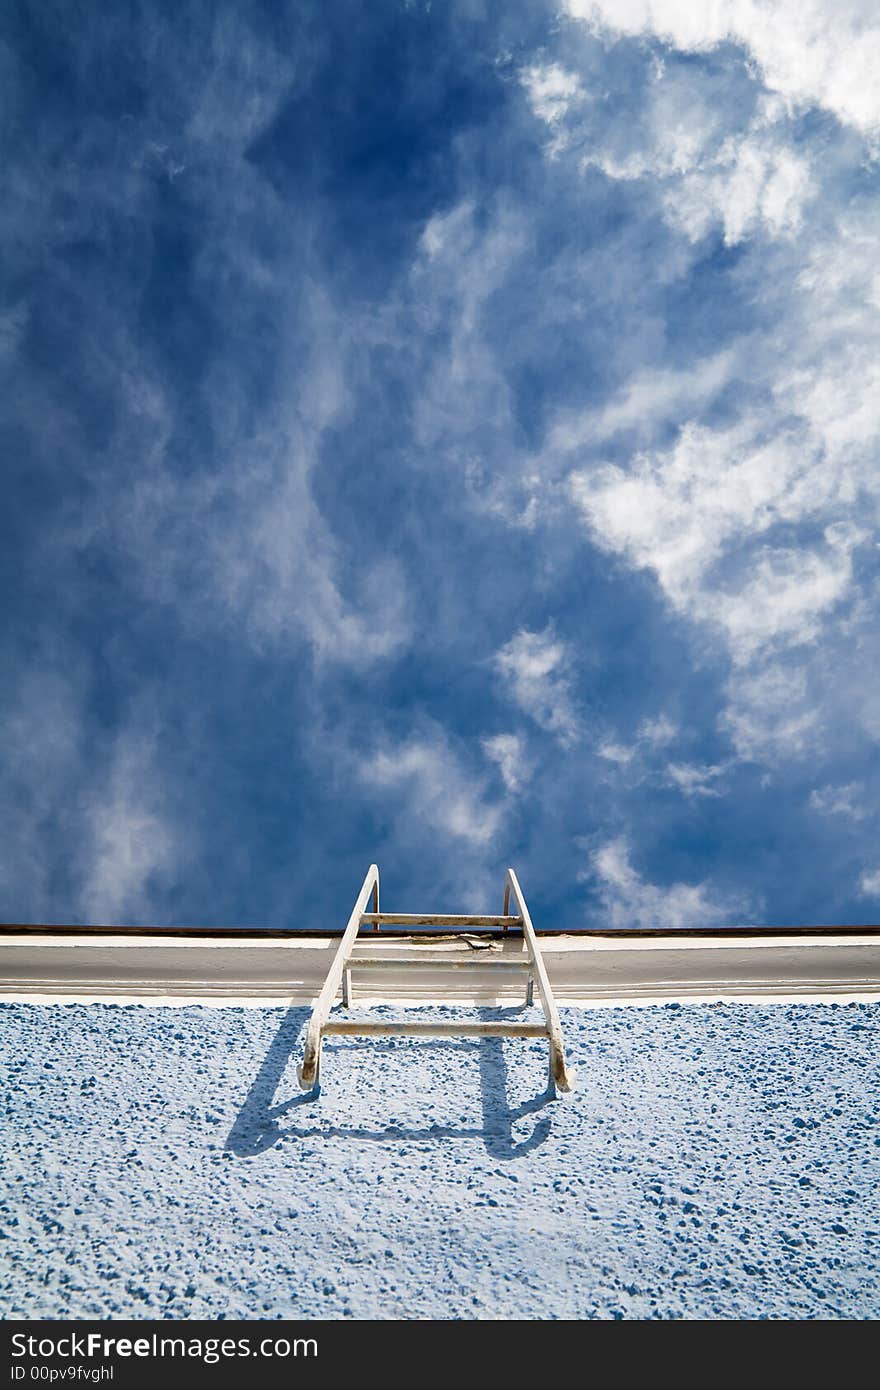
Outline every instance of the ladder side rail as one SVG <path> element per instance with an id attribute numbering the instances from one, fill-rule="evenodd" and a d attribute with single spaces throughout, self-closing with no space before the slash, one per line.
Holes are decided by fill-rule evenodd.
<path id="1" fill-rule="evenodd" d="M 377 864 L 371 864 L 366 876 L 319 996 L 313 1008 L 307 1031 L 302 1064 L 298 1070 L 299 1086 L 304 1090 L 312 1090 L 318 1085 L 321 1048 L 323 1030 L 343 978 L 348 958 L 352 950 L 360 928 L 363 913 L 370 896 L 378 889 L 379 871 Z"/>
<path id="2" fill-rule="evenodd" d="M 522 930 L 527 947 L 545 1018 L 550 1044 L 550 1082 L 564 1092 L 570 1092 L 574 1086 L 574 1073 L 567 1068 L 566 1063 L 559 1016 L 549 979 L 531 919 L 515 872 L 509 868 L 507 872 L 507 882 L 522 919 Z"/>

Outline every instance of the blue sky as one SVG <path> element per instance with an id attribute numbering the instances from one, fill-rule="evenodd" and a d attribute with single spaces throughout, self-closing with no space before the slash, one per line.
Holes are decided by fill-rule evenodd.
<path id="1" fill-rule="evenodd" d="M 877 499 L 880 487 L 879 27 L 871 4 L 748 0 L 698 8 L 682 0 L 569 0 L 565 3 L 124 4 L 89 11 L 44 0 L 9 7 L 0 19 L 5 195 L 2 208 L 2 749 L 0 878 L 4 920 L 331 927 L 342 925 L 368 862 L 379 861 L 388 907 L 498 910 L 505 865 L 516 866 L 539 926 L 872 922 L 880 909 Z"/>

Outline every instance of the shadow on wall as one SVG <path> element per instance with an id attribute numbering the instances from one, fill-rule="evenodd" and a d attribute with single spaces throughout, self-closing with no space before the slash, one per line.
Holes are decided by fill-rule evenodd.
<path id="1" fill-rule="evenodd" d="M 472 1055 L 478 1051 L 483 1119 L 481 1128 L 434 1125 L 419 1130 L 390 1125 L 381 1131 L 342 1125 L 280 1125 L 278 1120 L 320 1100 L 309 1091 L 275 1106 L 275 1095 L 286 1068 L 302 1042 L 302 1034 L 312 1011 L 305 1008 L 290 1008 L 285 1015 L 226 1140 L 226 1149 L 241 1158 L 256 1156 L 281 1141 L 309 1138 L 336 1137 L 379 1142 L 481 1137 L 490 1156 L 503 1160 L 520 1157 L 542 1144 L 550 1135 L 551 1117 L 541 1116 L 528 1139 L 515 1143 L 512 1126 L 521 1119 L 544 1109 L 554 1098 L 549 1090 L 512 1109 L 507 1100 L 507 1071 L 501 1038 L 488 1038 L 458 1042 L 421 1042 L 419 1046 Z M 478 1010 L 480 1018 L 488 1021 L 501 1020 L 517 1010 L 494 1008 Z M 394 1044 L 372 1041 L 352 1045 L 387 1052 Z M 325 1053 L 351 1050 L 352 1044 L 341 1047 L 324 1042 Z"/>

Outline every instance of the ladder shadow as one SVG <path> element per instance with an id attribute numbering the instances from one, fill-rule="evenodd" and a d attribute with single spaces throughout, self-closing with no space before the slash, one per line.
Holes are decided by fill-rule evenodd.
<path id="1" fill-rule="evenodd" d="M 483 1124 L 478 1127 L 433 1124 L 419 1129 L 390 1124 L 381 1130 L 354 1126 L 279 1124 L 279 1120 L 293 1116 L 318 1099 L 311 1091 L 275 1104 L 275 1095 L 292 1057 L 299 1046 L 311 1009 L 292 1007 L 286 1013 L 227 1136 L 225 1149 L 240 1158 L 255 1157 L 281 1142 L 336 1137 L 378 1142 L 463 1138 L 481 1138 L 490 1156 L 504 1161 L 523 1156 L 545 1142 L 551 1131 L 550 1115 L 540 1116 L 527 1139 L 517 1142 L 512 1129 L 517 1122 L 544 1109 L 555 1098 L 549 1088 L 525 1102 L 512 1108 L 507 1099 L 507 1070 L 501 1037 L 456 1042 L 422 1040 L 419 1045 L 478 1056 Z M 395 1044 L 375 1041 L 342 1045 L 324 1042 L 325 1053 L 348 1052 L 354 1047 L 389 1053 Z M 481 1020 L 501 1020 L 520 1009 L 487 1008 L 478 1010 Z"/>

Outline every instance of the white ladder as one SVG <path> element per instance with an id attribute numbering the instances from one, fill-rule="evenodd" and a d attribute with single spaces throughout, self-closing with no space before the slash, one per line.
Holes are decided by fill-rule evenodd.
<path id="1" fill-rule="evenodd" d="M 403 914 L 379 912 L 379 868 L 373 863 L 366 876 L 309 1021 L 302 1064 L 297 1071 L 301 1089 L 319 1093 L 322 1040 L 329 1035 L 381 1036 L 386 1035 L 482 1037 L 546 1037 L 549 1042 L 549 1091 L 570 1092 L 574 1087 L 574 1072 L 566 1064 L 559 1015 L 537 938 L 514 870 L 508 868 L 501 916 L 448 914 Z M 525 1004 L 532 1004 L 536 984 L 545 1022 L 360 1022 L 329 1017 L 341 986 L 343 1006 L 349 1006 L 353 995 L 352 971 L 418 967 L 492 969 L 526 975 Z M 401 956 L 354 954 L 360 929 L 369 925 L 377 933 L 383 924 L 444 927 L 450 936 L 465 936 L 469 927 L 501 927 L 522 933 L 525 955 L 521 961 L 434 956 L 428 947 L 408 940 L 409 952 Z M 518 911 L 510 914 L 511 897 Z M 366 909 L 372 897 L 372 912 Z"/>

